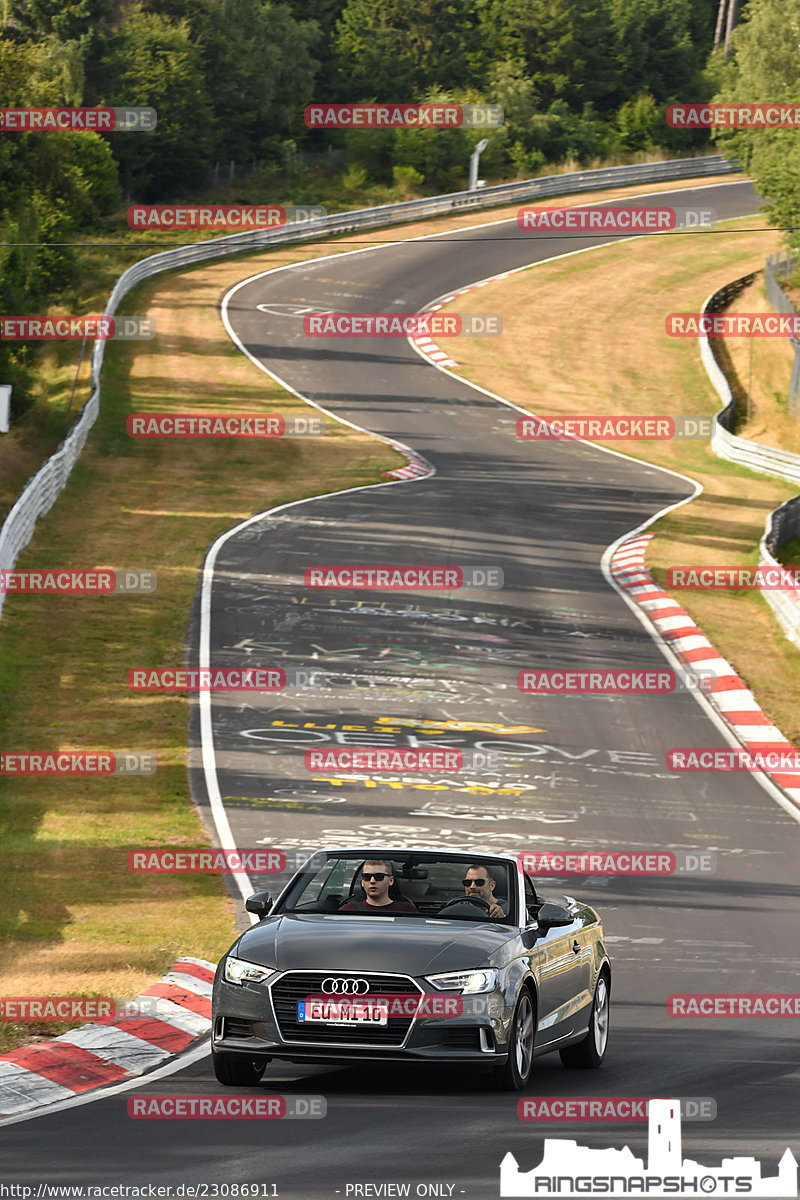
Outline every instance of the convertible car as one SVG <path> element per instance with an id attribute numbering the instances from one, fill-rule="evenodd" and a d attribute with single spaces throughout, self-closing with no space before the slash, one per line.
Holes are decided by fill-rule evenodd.
<path id="1" fill-rule="evenodd" d="M 323 1065 L 395 1061 L 469 1064 L 491 1071 L 499 1088 L 520 1091 L 529 1082 L 534 1058 L 556 1050 L 567 1068 L 597 1068 L 604 1060 L 608 1040 L 611 972 L 601 921 L 595 909 L 568 896 L 541 896 L 514 857 L 446 851 L 364 847 L 318 851 L 290 880 L 274 902 L 265 891 L 249 897 L 245 907 L 260 920 L 236 940 L 217 968 L 213 992 L 212 1057 L 217 1080 L 229 1086 L 257 1085 L 270 1059 Z"/>

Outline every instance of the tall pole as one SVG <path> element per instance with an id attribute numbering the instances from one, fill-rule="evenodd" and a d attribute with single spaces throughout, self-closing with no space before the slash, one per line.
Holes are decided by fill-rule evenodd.
<path id="1" fill-rule="evenodd" d="M 724 20 L 727 4 L 727 0 L 719 0 L 714 39 L 714 45 L 715 47 L 721 44 L 724 25 Z"/>
<path id="2" fill-rule="evenodd" d="M 725 56 L 726 60 L 730 58 L 732 52 L 731 41 L 731 36 L 736 22 L 739 0 L 729 0 L 728 14 L 725 41 Z"/>

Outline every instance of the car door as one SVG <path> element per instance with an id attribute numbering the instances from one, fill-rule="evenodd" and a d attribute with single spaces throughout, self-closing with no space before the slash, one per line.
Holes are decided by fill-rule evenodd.
<path id="1" fill-rule="evenodd" d="M 582 1002 L 580 998 L 587 988 L 590 971 L 591 947 L 586 938 L 583 922 L 577 918 L 568 926 L 554 927 L 540 932 L 532 947 L 532 959 L 538 984 L 539 996 L 537 1050 L 572 1033 L 577 1024 Z M 530 880 L 526 878 L 526 903 L 530 905 L 535 894 Z M 537 906 L 541 901 L 534 899 Z"/>

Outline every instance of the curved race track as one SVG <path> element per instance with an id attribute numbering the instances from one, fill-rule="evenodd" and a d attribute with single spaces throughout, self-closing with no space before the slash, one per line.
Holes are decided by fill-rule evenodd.
<path id="1" fill-rule="evenodd" d="M 413 447 L 436 469 L 432 476 L 308 501 L 247 524 L 218 547 L 210 597 L 211 662 L 328 671 L 327 684 L 269 695 L 214 697 L 211 720 L 219 790 L 237 845 L 283 847 L 387 841 L 514 851 L 528 848 L 622 846 L 713 850 L 719 871 L 693 879 L 585 879 L 569 887 L 602 910 L 616 971 L 612 1042 L 605 1068 L 590 1078 L 563 1071 L 556 1057 L 538 1061 L 530 1094 L 715 1097 L 720 1111 L 715 1123 L 683 1125 L 686 1154 L 710 1165 L 729 1154 L 756 1155 L 771 1169 L 796 1134 L 797 1037 L 790 1020 L 677 1022 L 666 1017 L 665 999 L 674 992 L 795 992 L 800 828 L 771 793 L 748 775 L 670 776 L 663 757 L 670 746 L 729 744 L 719 726 L 693 696 L 535 697 L 519 693 L 516 673 L 526 666 L 663 668 L 665 657 L 600 570 L 608 545 L 693 489 L 678 477 L 581 443 L 521 443 L 513 436 L 517 412 L 424 362 L 403 339 L 306 339 L 296 308 L 407 313 L 473 281 L 577 248 L 569 238 L 534 242 L 506 222 L 320 260 L 254 277 L 234 289 L 225 303 L 230 328 L 254 361 L 329 412 Z M 496 1094 L 467 1074 L 389 1068 L 316 1071 L 287 1067 L 267 1068 L 267 1090 L 327 1096 L 329 1116 L 321 1122 L 131 1122 L 123 1093 L 1 1131 L 3 1177 L 15 1181 L 276 1182 L 279 1195 L 324 1200 L 364 1183 L 444 1183 L 454 1196 L 497 1197 L 499 1160 L 511 1149 L 525 1170 L 539 1161 L 544 1133 L 646 1153 L 645 1125 L 553 1126 L 543 1131 L 516 1119 L 516 1096 Z M 304 770 L 305 748 L 361 744 L 415 746 L 435 743 L 504 753 L 501 768 L 436 779 L 336 781 Z M 505 573 L 504 590 L 385 595 L 305 591 L 304 567 L 337 564 L 495 565 Z M 658 203 L 712 206 L 722 218 L 754 212 L 757 203 L 749 183 L 658 193 Z M 207 1056 L 173 1075 L 137 1086 L 153 1092 L 218 1093 Z"/>

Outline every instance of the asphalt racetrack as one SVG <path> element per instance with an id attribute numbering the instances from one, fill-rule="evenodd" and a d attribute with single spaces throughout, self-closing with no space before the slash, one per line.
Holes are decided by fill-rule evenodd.
<path id="1" fill-rule="evenodd" d="M 594 244 L 588 237 L 532 238 L 507 221 L 420 240 L 388 245 L 252 277 L 225 298 L 229 326 L 252 359 L 327 412 L 411 447 L 436 469 L 432 476 L 306 501 L 248 523 L 218 546 L 210 586 L 210 661 L 214 667 L 279 667 L 308 681 L 279 692 L 213 696 L 206 751 L 237 846 L 285 848 L 380 843 L 503 851 L 632 847 L 713 852 L 717 873 L 654 879 L 586 878 L 553 882 L 600 908 L 614 966 L 611 1040 L 605 1067 L 589 1075 L 564 1071 L 556 1055 L 537 1061 L 528 1095 L 667 1096 L 715 1098 L 717 1120 L 683 1124 L 684 1153 L 710 1166 L 730 1155 L 755 1155 L 770 1175 L 797 1134 L 798 1058 L 797 1026 L 789 1019 L 677 1020 L 666 1015 L 672 993 L 793 993 L 797 991 L 800 827 L 773 795 L 748 774 L 671 775 L 664 759 L 671 746 L 729 746 L 730 740 L 694 695 L 532 696 L 519 692 L 516 675 L 526 667 L 665 669 L 669 662 L 600 568 L 607 547 L 660 510 L 691 495 L 692 485 L 663 471 L 575 442 L 524 442 L 514 436 L 518 412 L 424 362 L 404 338 L 307 338 L 300 311 L 409 312 L 484 277 Z M 223 1094 L 205 1054 L 176 1073 L 136 1083 L 133 1089 L 0 1130 L 0 1167 L 15 1182 L 189 1184 L 275 1183 L 276 1195 L 314 1200 L 389 1192 L 351 1190 L 354 1184 L 443 1185 L 442 1196 L 497 1197 L 500 1159 L 511 1149 L 524 1171 L 539 1163 L 544 1135 L 647 1153 L 646 1124 L 533 1125 L 517 1119 L 517 1095 L 494 1092 L 482 1076 L 440 1069 L 267 1067 L 265 1091 L 327 1097 L 326 1119 L 286 1121 L 131 1121 L 124 1103 L 134 1093 Z M 505 587 L 408 593 L 310 590 L 303 585 L 306 568 L 341 564 L 499 567 Z M 342 778 L 340 772 L 305 769 L 305 750 L 368 746 L 420 748 L 436 744 L 495 757 L 454 775 Z M 757 211 L 751 185 L 737 182 L 665 193 L 647 203 L 711 206 L 722 219 Z M 197 665 L 202 623 L 196 612 L 191 629 L 192 665 Z M 200 767 L 192 778 L 200 803 L 209 801 Z M 251 886 L 275 889 L 275 880 L 263 875 Z M 477 290 L 472 311 L 485 311 Z"/>

